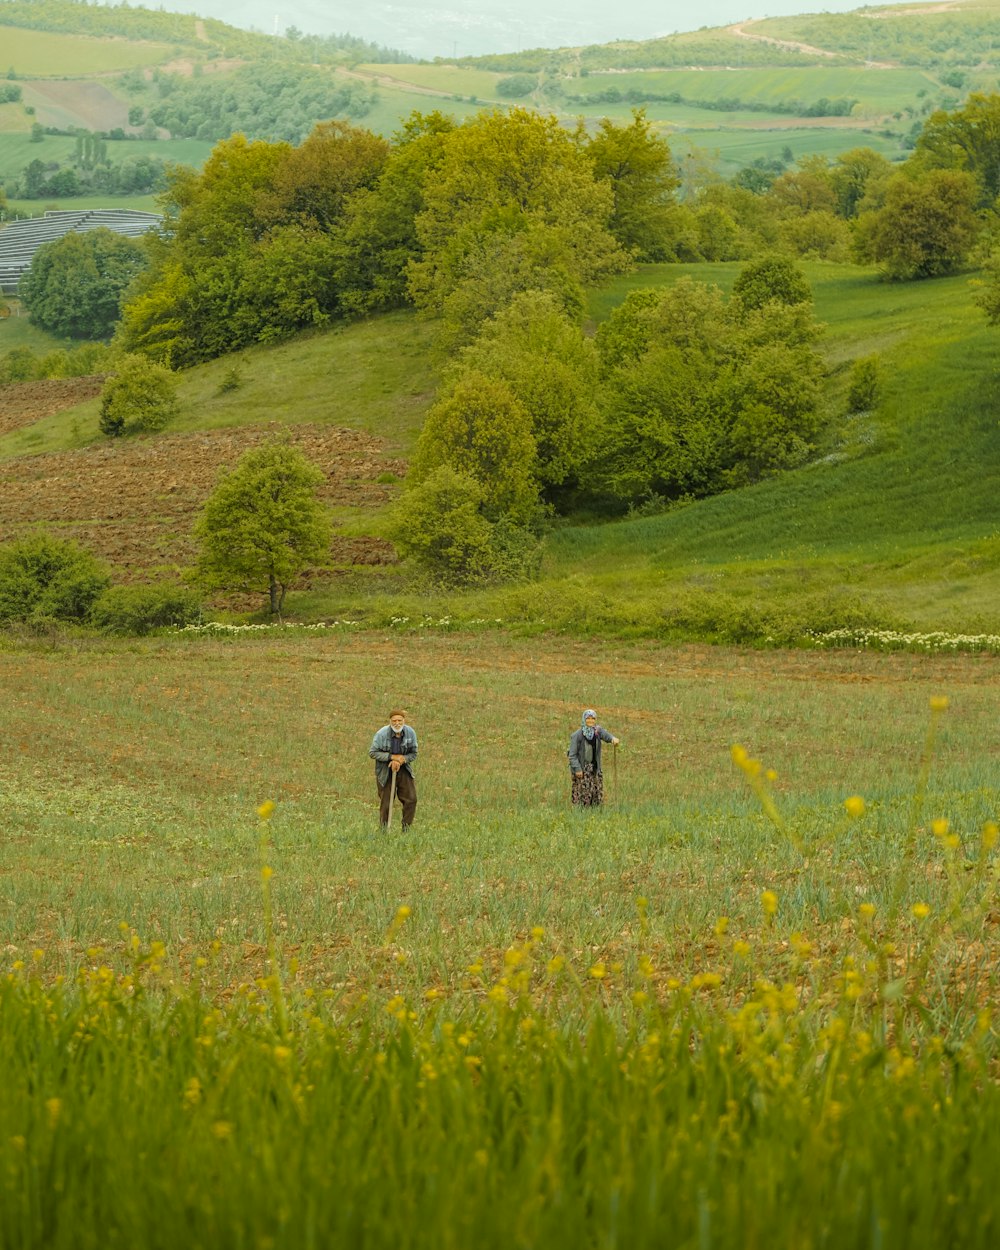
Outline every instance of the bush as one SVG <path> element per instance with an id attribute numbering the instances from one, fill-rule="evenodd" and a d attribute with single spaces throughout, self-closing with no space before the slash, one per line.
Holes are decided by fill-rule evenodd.
<path id="1" fill-rule="evenodd" d="M 880 363 L 878 356 L 874 355 L 856 360 L 852 366 L 848 392 L 848 410 L 852 413 L 858 413 L 871 409 L 877 401 L 881 387 Z"/>
<path id="2" fill-rule="evenodd" d="M 389 533 L 396 545 L 435 581 L 445 585 L 478 584 L 522 579 L 536 572 L 541 558 L 541 544 L 529 530 L 508 515 L 491 522 L 481 513 L 483 486 L 473 477 L 446 463 L 433 470 L 421 483 L 408 490 L 396 508 Z"/>
<path id="3" fill-rule="evenodd" d="M 747 263 L 741 270 L 732 287 L 732 295 L 748 310 L 761 309 L 766 303 L 775 302 L 791 306 L 799 304 L 812 303 L 812 293 L 807 278 L 793 260 L 783 256 L 764 256 Z"/>
<path id="4" fill-rule="evenodd" d="M 113 373 L 105 383 L 101 393 L 99 426 L 102 432 L 111 437 L 140 432 L 155 432 L 163 429 L 178 412 L 176 376 L 163 365 L 155 363 L 142 355 L 129 354 L 120 358 Z"/>
<path id="5" fill-rule="evenodd" d="M 496 94 L 502 98 L 522 98 L 528 96 L 534 91 L 538 84 L 536 75 L 522 73 L 508 76 L 498 80 L 496 84 Z"/>
<path id="6" fill-rule="evenodd" d="M 110 578 L 106 569 L 91 553 L 72 542 L 43 534 L 10 543 L 0 548 L 0 624 L 40 620 L 85 621 L 95 601 L 109 584 Z"/>
<path id="7" fill-rule="evenodd" d="M 145 586 L 111 586 L 103 592 L 93 605 L 90 615 L 90 622 L 107 633 L 145 635 L 155 629 L 189 624 L 199 620 L 201 604 L 198 595 L 189 588 L 169 583 Z"/>
<path id="8" fill-rule="evenodd" d="M 19 347 L 11 350 L 0 361 L 0 384 L 5 384 L 33 380 L 38 376 L 39 361 L 34 352 L 28 347 Z"/>

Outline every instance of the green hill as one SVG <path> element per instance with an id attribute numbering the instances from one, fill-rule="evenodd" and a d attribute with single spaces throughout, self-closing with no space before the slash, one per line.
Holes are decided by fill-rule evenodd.
<path id="1" fill-rule="evenodd" d="M 995 334 L 973 303 L 968 276 L 888 286 L 863 269 L 816 263 L 804 266 L 814 289 L 829 374 L 824 441 L 812 465 L 759 484 L 658 515 L 561 524 L 548 538 L 541 580 L 515 589 L 430 595 L 413 589 L 396 566 L 378 565 L 291 598 L 290 610 L 312 616 L 386 620 L 392 616 L 497 617 L 529 627 L 570 627 L 615 634 L 745 637 L 783 636 L 846 619 L 925 630 L 995 631 L 994 607 L 1000 587 L 999 509 L 989 465 L 1000 461 Z M 166 437 L 283 424 L 350 428 L 380 438 L 389 454 L 409 456 L 438 380 L 426 324 L 413 314 L 400 313 L 242 354 L 240 389 L 227 393 L 220 385 L 232 359 L 218 360 L 183 374 L 181 417 Z M 32 456 L 34 481 L 50 455 L 63 472 L 84 472 L 99 449 L 96 400 L 19 428 L 0 439 L 0 455 L 11 464 Z M 729 288 L 738 264 L 650 266 L 592 295 L 591 315 L 598 322 L 634 287 L 674 282 L 685 274 Z M 850 363 L 877 352 L 886 382 L 884 399 L 873 413 L 847 418 L 844 398 Z M 378 500 L 342 498 L 334 511 L 342 533 L 354 539 L 382 534 L 384 507 L 400 490 L 389 478 Z M 108 487 L 109 526 L 117 534 L 121 519 L 112 477 Z M 159 561 L 155 544 L 141 556 L 152 566 Z M 31 525 L 29 491 L 20 521 Z M 91 518 L 94 542 L 100 539 L 100 518 Z"/>

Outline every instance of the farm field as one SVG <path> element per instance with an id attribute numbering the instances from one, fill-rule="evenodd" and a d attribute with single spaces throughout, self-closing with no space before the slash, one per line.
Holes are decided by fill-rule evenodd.
<path id="1" fill-rule="evenodd" d="M 843 97 L 859 100 L 858 114 L 867 116 L 896 111 L 904 100 L 916 105 L 919 91 L 926 94 L 938 84 L 927 72 L 910 69 L 869 69 L 861 66 L 828 68 L 814 66 L 806 68 L 671 70 L 603 73 L 593 72 L 586 77 L 572 80 L 567 89 L 578 95 L 598 95 L 613 87 L 624 94 L 630 90 L 666 93 L 677 92 L 687 100 L 713 101 L 726 98 L 735 98 L 764 105 L 799 100 L 809 105 L 822 98 L 835 99 Z"/>
<path id="2" fill-rule="evenodd" d="M 348 626 L 317 633 L 105 643 L 3 644 L 3 838 L 0 842 L 3 1054 L 10 1091 L 0 1103 L 6 1194 L 0 1225 L 24 1246 L 237 1244 L 234 1233 L 290 1249 L 316 1228 L 357 1245 L 484 1245 L 660 1244 L 667 1225 L 690 1245 L 864 1245 L 873 1219 L 884 1247 L 990 1246 L 1000 1212 L 987 1176 L 996 1145 L 996 881 L 997 752 L 992 731 L 1000 674 L 996 660 L 606 644 L 585 636 L 517 641 L 503 634 L 360 632 Z M 376 830 L 369 736 L 402 699 L 420 736 L 418 818 L 407 836 Z M 605 756 L 607 803 L 599 813 L 569 810 L 565 742 L 587 703 L 622 740 L 617 762 Z M 779 807 L 774 824 L 747 786 L 747 773 Z M 176 1158 L 165 1176 L 150 1159 Z"/>
<path id="3" fill-rule="evenodd" d="M 82 66 L 88 75 L 111 73 L 160 64 L 169 59 L 172 47 L 164 43 L 116 38 L 100 38 L 24 29 L 14 26 L 2 25 L 4 64 L 15 67 L 20 78 L 54 78 L 80 75 Z"/>

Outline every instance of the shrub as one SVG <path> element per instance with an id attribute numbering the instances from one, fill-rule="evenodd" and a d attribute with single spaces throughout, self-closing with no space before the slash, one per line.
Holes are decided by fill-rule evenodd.
<path id="1" fill-rule="evenodd" d="M 144 635 L 155 629 L 194 623 L 200 617 L 200 598 L 191 588 L 168 583 L 145 586 L 112 586 L 105 590 L 94 603 L 90 615 L 91 623 L 108 633 Z"/>
<path id="2" fill-rule="evenodd" d="M 7 544 L 0 549 L 0 623 L 49 619 L 56 620 L 85 621 L 94 603 L 111 581 L 107 570 L 91 553 L 70 541 L 57 539 L 45 534 L 39 535 Z"/>
<path id="3" fill-rule="evenodd" d="M 499 97 L 513 99 L 526 97 L 534 91 L 538 84 L 536 75 L 523 73 L 508 76 L 498 80 L 496 84 L 496 92 Z"/>
<path id="4" fill-rule="evenodd" d="M 851 371 L 848 393 L 848 410 L 852 413 L 858 413 L 872 408 L 877 401 L 881 387 L 880 364 L 878 356 L 874 355 L 854 361 Z"/>
<path id="5" fill-rule="evenodd" d="M 507 514 L 491 522 L 481 512 L 484 490 L 476 479 L 445 462 L 418 484 L 410 488 L 397 506 L 391 525 L 390 535 L 399 548 L 435 581 L 445 585 L 475 584 L 519 580 L 537 573 L 542 545 L 531 531 Z"/>
<path id="6" fill-rule="evenodd" d="M 812 302 L 811 288 L 805 275 L 790 258 L 782 256 L 765 256 L 749 262 L 742 268 L 733 285 L 732 294 L 747 310 L 758 309 L 771 302 L 794 305 Z"/>
<path id="7" fill-rule="evenodd" d="M 176 376 L 166 366 L 153 362 L 141 355 L 130 354 L 121 357 L 115 366 L 115 370 L 105 383 L 101 393 L 99 426 L 102 432 L 111 437 L 140 432 L 154 432 L 163 429 L 178 412 Z"/>
<path id="8" fill-rule="evenodd" d="M 39 362 L 37 357 L 31 349 L 26 347 L 18 347 L 7 353 L 0 362 L 0 384 L 34 380 L 38 375 Z"/>

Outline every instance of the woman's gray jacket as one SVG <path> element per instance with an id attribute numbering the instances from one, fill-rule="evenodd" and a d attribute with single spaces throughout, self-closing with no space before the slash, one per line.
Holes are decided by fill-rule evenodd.
<path id="1" fill-rule="evenodd" d="M 568 751 L 569 767 L 572 774 L 584 772 L 585 745 L 586 741 L 582 727 L 572 734 Z M 613 742 L 613 735 L 598 725 L 595 729 L 593 742 L 594 748 L 594 762 L 598 773 L 602 772 L 601 765 L 601 742 Z"/>
<path id="2" fill-rule="evenodd" d="M 385 724 L 374 736 L 368 755 L 375 761 L 376 780 L 379 786 L 384 786 L 389 779 L 391 770 L 389 766 L 392 756 L 390 749 L 392 734 L 391 726 Z M 417 755 L 417 740 L 415 732 L 409 725 L 404 725 L 402 732 L 404 765 L 412 775 L 412 765 Z"/>

